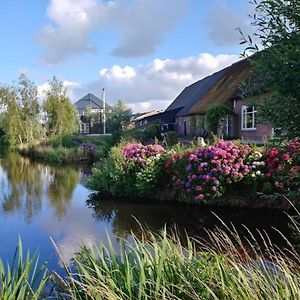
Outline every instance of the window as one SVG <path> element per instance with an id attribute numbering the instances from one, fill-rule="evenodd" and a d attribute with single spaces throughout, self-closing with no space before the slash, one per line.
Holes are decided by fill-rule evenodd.
<path id="1" fill-rule="evenodd" d="M 256 111 L 254 106 L 242 106 L 242 112 L 241 117 L 242 115 L 241 122 L 241 129 L 244 130 L 254 130 L 256 129 L 257 117 L 257 111 Z"/>

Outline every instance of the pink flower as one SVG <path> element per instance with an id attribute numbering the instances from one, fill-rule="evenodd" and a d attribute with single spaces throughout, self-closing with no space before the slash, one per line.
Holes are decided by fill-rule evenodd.
<path id="1" fill-rule="evenodd" d="M 195 199 L 196 200 L 203 200 L 204 199 L 204 195 L 202 194 L 200 194 L 196 196 Z"/>

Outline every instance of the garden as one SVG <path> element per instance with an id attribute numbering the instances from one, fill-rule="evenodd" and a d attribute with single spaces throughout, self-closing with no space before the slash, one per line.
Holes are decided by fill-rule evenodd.
<path id="1" fill-rule="evenodd" d="M 193 203 L 226 204 L 235 204 L 248 206 L 270 206 L 281 207 L 287 204 L 287 198 L 295 204 L 300 194 L 300 142 L 296 140 L 282 145 L 259 148 L 236 141 L 217 140 L 211 144 L 199 147 L 193 144 L 187 146 L 178 144 L 171 147 L 156 144 L 144 145 L 138 142 L 128 143 L 121 143 L 111 149 L 106 159 L 102 161 L 98 168 L 94 168 L 93 173 L 89 181 L 89 185 L 92 189 L 118 197 L 181 201 Z"/>

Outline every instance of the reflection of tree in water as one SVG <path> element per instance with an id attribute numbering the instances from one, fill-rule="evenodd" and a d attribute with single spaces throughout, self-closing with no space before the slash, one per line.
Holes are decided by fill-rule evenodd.
<path id="1" fill-rule="evenodd" d="M 60 168 L 47 166 L 39 163 L 32 162 L 28 159 L 9 152 L 1 161 L 1 165 L 6 174 L 6 178 L 2 173 L 1 184 L 1 188 L 0 201 L 2 209 L 5 213 L 16 212 L 22 213 L 25 217 L 26 222 L 30 223 L 33 217 L 38 214 L 42 207 L 42 199 L 45 194 L 49 197 L 51 205 L 55 208 L 55 212 L 58 217 L 61 217 L 65 214 L 74 190 L 80 176 L 80 171 L 72 167 L 66 166 Z"/>
<path id="2" fill-rule="evenodd" d="M 170 234 L 176 228 L 177 233 L 184 238 L 187 232 L 189 236 L 207 239 L 207 234 L 206 229 L 214 230 L 216 226 L 224 228 L 221 221 L 212 213 L 212 211 L 223 220 L 225 224 L 233 224 L 241 236 L 248 235 L 247 230 L 243 225 L 245 225 L 257 235 L 256 229 L 265 230 L 273 241 L 282 243 L 283 241 L 279 233 L 272 229 L 272 225 L 280 230 L 285 234 L 288 234 L 288 217 L 282 212 L 278 211 L 217 207 L 209 207 L 196 205 L 175 203 L 129 202 L 125 202 L 115 201 L 111 199 L 102 199 L 98 194 L 92 194 L 87 202 L 88 206 L 94 210 L 94 218 L 100 222 L 110 222 L 115 235 L 120 237 L 127 238 L 133 231 L 138 238 L 142 236 L 141 226 L 157 234 L 165 225 Z"/>
<path id="3" fill-rule="evenodd" d="M 65 215 L 73 195 L 73 192 L 80 178 L 80 174 L 79 170 L 69 166 L 65 166 L 62 168 L 53 168 L 51 171 L 52 175 L 52 179 L 48 189 L 48 196 L 51 201 L 51 205 L 55 208 L 55 214 L 60 218 Z"/>
<path id="4" fill-rule="evenodd" d="M 8 153 L 1 161 L 2 168 L 6 171 L 7 177 L 7 187 L 6 192 L 3 196 L 2 208 L 4 212 L 23 211 L 27 222 L 30 222 L 32 218 L 41 208 L 41 202 L 43 187 L 41 180 L 43 170 L 42 166 L 38 164 L 32 165 L 29 160 L 12 153 Z"/>
<path id="5" fill-rule="evenodd" d="M 186 230 L 187 230 L 189 234 L 194 235 L 202 229 L 206 219 L 210 217 L 209 214 L 205 215 L 199 215 L 194 213 L 193 207 L 187 207 L 186 205 L 184 211 L 181 206 L 168 203 L 160 203 L 162 204 L 148 202 L 144 203 L 132 202 L 126 202 L 114 201 L 110 199 L 102 199 L 96 194 L 92 194 L 87 202 L 89 207 L 93 208 L 94 212 L 93 217 L 100 222 L 110 222 L 114 233 L 117 236 L 125 238 L 129 236 L 133 231 L 137 236 L 141 236 L 142 232 L 141 228 L 151 230 L 149 231 L 157 233 L 160 231 L 166 226 L 169 232 L 176 230 L 180 234 L 184 235 Z"/>

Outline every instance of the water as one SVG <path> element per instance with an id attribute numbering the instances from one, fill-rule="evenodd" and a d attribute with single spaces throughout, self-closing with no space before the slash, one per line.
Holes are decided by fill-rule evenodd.
<path id="1" fill-rule="evenodd" d="M 61 254 L 65 261 L 70 261 L 74 253 L 80 250 L 82 244 L 94 243 L 100 240 L 105 241 L 107 233 L 116 247 L 118 243 L 118 237 L 122 237 L 130 241 L 132 231 L 139 235 L 141 231 L 137 219 L 144 226 L 155 232 L 161 230 L 166 223 L 169 229 L 175 225 L 180 233 L 186 231 L 191 235 L 205 237 L 205 228 L 213 228 L 221 223 L 210 211 L 214 212 L 227 223 L 232 222 L 243 235 L 244 230 L 241 224 L 245 224 L 251 229 L 257 228 L 266 230 L 274 241 L 279 240 L 279 235 L 270 227 L 275 226 L 285 233 L 288 233 L 287 218 L 283 213 L 272 210 L 261 210 L 213 208 L 207 208 L 190 205 L 182 205 L 173 203 L 137 202 L 118 202 L 111 199 L 102 199 L 95 195 L 85 186 L 87 177 L 90 172 L 90 167 L 80 166 L 50 166 L 42 163 L 32 162 L 28 159 L 14 154 L 7 154 L 0 159 L 0 257 L 5 260 L 11 261 L 18 239 L 21 238 L 24 248 L 33 252 L 39 249 L 41 260 L 49 259 L 48 267 L 59 271 L 60 267 L 58 257 L 51 242 L 50 237 L 55 241 Z"/>

